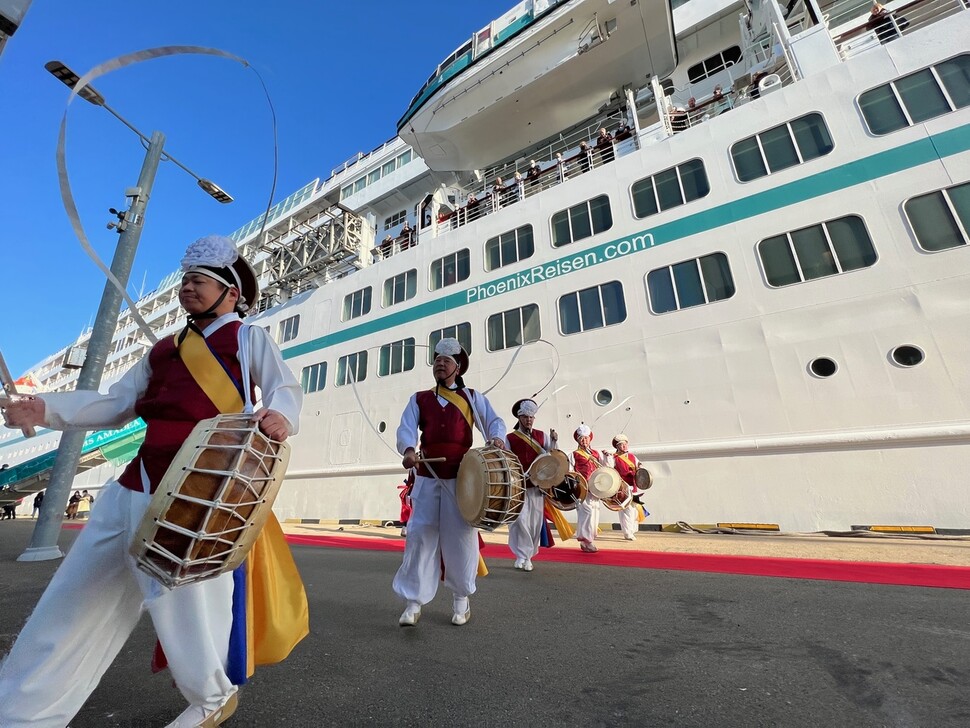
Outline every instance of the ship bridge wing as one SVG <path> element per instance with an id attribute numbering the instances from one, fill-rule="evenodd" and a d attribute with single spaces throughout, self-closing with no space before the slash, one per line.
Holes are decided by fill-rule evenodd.
<path id="1" fill-rule="evenodd" d="M 516 31 L 503 38 L 489 29 L 489 38 L 499 38 L 486 49 L 479 48 L 482 31 L 475 35 L 465 54 L 446 60 L 421 90 L 399 123 L 399 135 L 417 151 L 434 171 L 478 170 L 592 116 L 618 98 L 624 88 L 641 88 L 651 76 L 666 77 L 676 66 L 676 51 L 670 7 L 666 0 L 575 0 L 557 3 L 527 0 L 501 19 Z"/>

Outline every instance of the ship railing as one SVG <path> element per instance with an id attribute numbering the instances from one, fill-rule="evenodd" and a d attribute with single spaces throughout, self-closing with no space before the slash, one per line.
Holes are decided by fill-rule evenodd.
<path id="1" fill-rule="evenodd" d="M 637 138 L 632 132 L 605 145 L 596 146 L 594 141 L 587 142 L 587 147 L 574 148 L 565 153 L 557 152 L 554 159 L 536 163 L 539 170 L 538 176 L 528 177 L 528 166 L 520 174 L 520 178 L 474 192 L 465 204 L 452 211 L 438 214 L 438 232 L 456 229 L 576 177 L 633 152 L 640 148 Z M 606 127 L 611 134 L 617 130 Z M 602 125 L 594 127 L 598 130 Z"/>
<path id="2" fill-rule="evenodd" d="M 858 14 L 858 7 L 839 16 L 826 18 L 834 42 L 843 60 L 850 58 L 890 42 L 902 36 L 933 24 L 958 13 L 970 10 L 970 0 L 914 0 L 910 2 L 890 3 L 885 6 L 885 13 L 877 17 L 868 14 L 860 18 Z M 848 18 L 850 11 L 856 17 Z"/>
<path id="3" fill-rule="evenodd" d="M 418 240 L 413 229 L 408 233 L 402 234 L 394 238 L 386 238 L 370 250 L 372 263 L 376 263 L 381 260 L 387 259 L 395 255 L 418 245 Z"/>

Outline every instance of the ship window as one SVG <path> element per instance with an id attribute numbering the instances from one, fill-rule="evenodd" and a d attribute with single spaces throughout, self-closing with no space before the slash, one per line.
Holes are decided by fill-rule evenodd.
<path id="1" fill-rule="evenodd" d="M 455 253 L 436 260 L 431 265 L 430 290 L 435 290 L 455 284 L 468 278 L 470 274 L 469 249 L 463 249 Z"/>
<path id="2" fill-rule="evenodd" d="M 369 185 L 373 184 L 380 180 L 381 176 L 381 172 L 380 169 L 374 169 L 367 174 L 366 180 L 367 180 L 366 184 Z"/>
<path id="3" fill-rule="evenodd" d="M 533 303 L 523 307 L 513 309 L 489 316 L 486 323 L 487 335 L 487 347 L 490 352 L 515 347 L 527 343 L 536 341 L 541 337 L 539 311 L 538 306 Z"/>
<path id="4" fill-rule="evenodd" d="M 429 346 L 428 365 L 433 364 L 435 346 L 444 338 L 453 338 L 457 339 L 468 355 L 472 355 L 471 328 L 470 323 L 466 322 L 453 326 L 451 326 L 431 332 L 429 336 Z"/>
<path id="5" fill-rule="evenodd" d="M 609 199 L 605 194 L 556 213 L 552 217 L 552 231 L 554 247 L 559 247 L 607 230 L 613 225 Z"/>
<path id="6" fill-rule="evenodd" d="M 695 159 L 635 182 L 631 189 L 635 217 L 642 218 L 669 209 L 706 196 L 709 192 L 710 188 L 703 162 L 699 159 Z"/>
<path id="7" fill-rule="evenodd" d="M 869 130 L 876 135 L 883 135 L 939 116 L 970 105 L 970 55 L 965 54 L 932 67 L 909 74 L 892 82 L 865 92 L 859 96 L 858 103 Z"/>
<path id="8" fill-rule="evenodd" d="M 877 256 L 863 221 L 857 216 L 848 216 L 762 240 L 758 246 L 759 253 L 768 283 L 775 288 L 871 266 L 876 262 Z"/>
<path id="9" fill-rule="evenodd" d="M 621 282 L 614 281 L 561 296 L 558 303 L 561 332 L 565 335 L 572 334 L 621 323 L 626 317 L 626 309 Z"/>
<path id="10" fill-rule="evenodd" d="M 834 145 L 824 120 L 820 114 L 813 113 L 765 131 L 757 135 L 739 141 L 732 146 L 731 154 L 739 181 L 747 182 L 830 153 Z"/>
<path id="11" fill-rule="evenodd" d="M 343 356 L 338 359 L 335 386 L 343 386 L 355 382 L 361 382 L 366 379 L 367 371 L 367 350 Z"/>
<path id="12" fill-rule="evenodd" d="M 741 58 L 741 50 L 739 46 L 733 46 L 706 59 L 702 62 L 691 66 L 688 70 L 688 78 L 691 83 L 696 83 L 722 70 L 739 62 Z M 672 7 L 677 7 L 676 3 Z"/>
<path id="13" fill-rule="evenodd" d="M 384 229 L 385 231 L 402 224 L 405 222 L 407 216 L 406 211 L 403 210 L 386 218 L 384 222 Z"/>
<path id="14" fill-rule="evenodd" d="M 530 224 L 489 239 L 485 245 L 485 260 L 486 270 L 491 271 L 531 257 L 534 253 L 533 229 Z"/>
<path id="15" fill-rule="evenodd" d="M 412 298 L 416 295 L 416 269 L 412 269 L 384 281 L 383 292 L 383 306 L 388 307 L 403 302 Z"/>
<path id="16" fill-rule="evenodd" d="M 415 362 L 415 339 L 412 337 L 384 345 L 380 348 L 378 376 L 386 376 L 412 370 Z"/>
<path id="17" fill-rule="evenodd" d="M 970 182 L 910 199 L 904 204 L 904 208 L 920 247 L 929 252 L 934 252 L 970 244 Z"/>
<path id="18" fill-rule="evenodd" d="M 402 167 L 408 163 L 412 160 L 412 150 L 408 149 L 396 158 L 396 163 L 398 168 Z"/>
<path id="19" fill-rule="evenodd" d="M 366 177 L 361 177 L 353 182 L 354 188 L 354 193 L 360 192 L 366 185 Z"/>
<path id="20" fill-rule="evenodd" d="M 372 290 L 370 286 L 347 295 L 344 299 L 342 316 L 341 320 L 345 321 L 365 315 L 370 312 L 371 306 Z"/>
<path id="21" fill-rule="evenodd" d="M 647 285 L 651 310 L 658 314 L 700 305 L 732 297 L 736 291 L 726 255 L 722 253 L 715 253 L 705 256 L 685 261 L 653 270 L 647 276 Z"/>
<path id="22" fill-rule="evenodd" d="M 321 362 L 303 368 L 301 372 L 301 386 L 304 393 L 308 394 L 314 392 L 323 390 L 326 385 L 327 362 Z"/>
<path id="23" fill-rule="evenodd" d="M 385 176 L 395 171 L 396 167 L 396 160 L 392 159 L 382 165 L 381 170 L 382 176 Z"/>
<path id="24" fill-rule="evenodd" d="M 918 347 L 911 345 L 902 345 L 894 348 L 891 352 L 891 356 L 893 361 L 900 366 L 908 368 L 916 366 L 924 360 L 925 356 L 924 352 Z"/>
<path id="25" fill-rule="evenodd" d="M 279 342 L 284 343 L 292 340 L 297 337 L 299 329 L 299 322 L 300 316 L 298 315 L 282 320 L 279 325 Z"/>
<path id="26" fill-rule="evenodd" d="M 349 197 L 353 194 L 353 185 L 347 185 L 341 188 L 340 196 L 341 200 L 345 199 Z"/>

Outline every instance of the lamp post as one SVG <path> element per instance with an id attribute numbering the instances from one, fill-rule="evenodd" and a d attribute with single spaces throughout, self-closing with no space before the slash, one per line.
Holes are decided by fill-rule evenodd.
<path id="1" fill-rule="evenodd" d="M 195 178 L 199 186 L 220 203 L 232 202 L 232 197 L 211 181 L 200 177 L 163 151 L 165 136 L 160 132 L 154 131 L 150 139 L 107 105 L 103 97 L 90 85 L 78 92 L 81 98 L 105 109 L 137 134 L 148 147 L 136 187 L 126 189 L 125 194 L 130 201 L 128 210 L 118 214 L 119 222 L 112 225 L 120 234 L 110 269 L 123 286 L 127 284 L 144 223 L 145 212 L 160 161 L 171 161 Z M 71 431 L 64 432 L 61 438 L 43 505 L 29 545 L 17 561 L 36 561 L 60 558 L 63 554 L 57 545 L 64 510 L 77 470 L 87 431 Z M 105 285 L 94 326 L 87 347 L 87 354 L 76 383 L 76 390 L 98 390 L 121 307 L 122 293 L 108 281 Z M 80 78 L 62 63 L 53 60 L 44 67 L 72 89 Z"/>

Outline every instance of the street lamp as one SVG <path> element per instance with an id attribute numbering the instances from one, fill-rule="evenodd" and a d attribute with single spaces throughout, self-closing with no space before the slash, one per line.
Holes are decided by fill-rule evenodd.
<path id="1" fill-rule="evenodd" d="M 232 197 L 210 180 L 201 178 L 181 163 L 163 151 L 165 136 L 156 130 L 149 139 L 107 104 L 103 96 L 90 86 L 85 86 L 78 94 L 82 99 L 105 109 L 138 135 L 148 147 L 136 187 L 125 189 L 125 195 L 130 201 L 128 210 L 117 214 L 120 222 L 113 225 L 120 234 L 110 270 L 123 287 L 127 285 L 144 222 L 145 211 L 160 161 L 171 161 L 191 175 L 202 189 L 221 203 L 232 202 Z M 76 474 L 86 432 L 73 430 L 62 434 L 45 499 L 29 545 L 17 561 L 35 561 L 55 559 L 64 556 L 56 544 L 65 505 Z M 122 294 L 109 280 L 105 285 L 94 326 L 88 342 L 87 354 L 76 383 L 77 390 L 98 390 L 120 310 Z M 66 85 L 73 89 L 81 79 L 60 61 L 52 61 L 44 65 L 46 69 Z"/>

